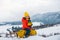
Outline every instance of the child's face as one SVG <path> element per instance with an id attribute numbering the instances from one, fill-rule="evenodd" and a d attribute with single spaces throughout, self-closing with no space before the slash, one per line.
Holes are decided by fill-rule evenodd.
<path id="1" fill-rule="evenodd" d="M 30 20 L 30 17 L 28 16 L 27 15 L 26 20 Z"/>

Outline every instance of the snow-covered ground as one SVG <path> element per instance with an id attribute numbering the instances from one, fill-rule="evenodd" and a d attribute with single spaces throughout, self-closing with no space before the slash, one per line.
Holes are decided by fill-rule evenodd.
<path id="1" fill-rule="evenodd" d="M 51 27 L 41 29 L 35 30 L 37 31 L 37 35 L 35 36 L 31 36 L 27 38 L 19 38 L 15 37 L 11 38 L 12 37 L 8 38 L 4 37 L 0 37 L 0 40 L 60 40 L 60 35 L 54 35 L 54 33 L 60 33 L 60 23 L 59 25 L 55 25 Z M 0 29 L 0 34 L 2 31 L 2 33 L 6 31 L 5 29 L 12 27 L 8 25 L 5 26 L 1 26 Z M 50 35 L 51 34 L 53 36 L 46 37 L 46 38 L 39 35 Z M 3 32 L 3 30 L 4 30 L 4 31 Z"/>
<path id="2" fill-rule="evenodd" d="M 22 25 L 8 25 L 10 24 L 6 25 L 0 26 L 0 33 L 6 33 L 7 31 L 7 29 L 11 29 L 12 27 L 22 27 Z M 45 25 L 41 22 L 33 22 L 32 28 L 34 26 L 36 26 Z M 11 30 L 11 31 L 12 31 L 13 30 Z"/>
<path id="3" fill-rule="evenodd" d="M 7 29 L 14 27 L 12 26 L 17 27 L 21 27 L 23 25 L 2 25 L 4 26 L 0 26 L 0 33 L 6 33 L 7 31 Z"/>
<path id="4" fill-rule="evenodd" d="M 40 26 L 45 24 L 42 22 L 32 22 L 33 25 L 31 26 Z"/>
<path id="5" fill-rule="evenodd" d="M 60 35 L 55 35 L 57 36 L 53 36 L 45 38 L 38 36 L 32 36 L 28 38 L 5 38 L 1 37 L 0 40 L 60 40 Z"/>
<path id="6" fill-rule="evenodd" d="M 38 34 L 43 34 L 47 35 L 56 33 L 60 33 L 60 25 L 55 25 L 51 27 L 50 27 L 37 30 L 38 32 Z"/>

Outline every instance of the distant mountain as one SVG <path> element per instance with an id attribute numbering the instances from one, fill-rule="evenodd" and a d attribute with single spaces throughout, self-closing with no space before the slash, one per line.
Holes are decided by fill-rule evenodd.
<path id="1" fill-rule="evenodd" d="M 42 14 L 37 14 L 33 16 L 32 17 L 32 21 L 35 22 L 43 22 L 45 24 L 53 24 L 60 23 L 60 12 L 50 12 Z"/>
<path id="2" fill-rule="evenodd" d="M 11 22 L 6 22 L 0 23 L 0 26 L 5 25 L 20 25 L 22 23 L 19 21 L 15 21 Z"/>
<path id="3" fill-rule="evenodd" d="M 5 24 L 16 25 L 20 25 L 22 23 L 19 21 L 14 21 L 12 22 L 5 22 Z"/>
<path id="4" fill-rule="evenodd" d="M 3 22 L 0 22 L 0 26 L 5 25 L 7 24 Z"/>

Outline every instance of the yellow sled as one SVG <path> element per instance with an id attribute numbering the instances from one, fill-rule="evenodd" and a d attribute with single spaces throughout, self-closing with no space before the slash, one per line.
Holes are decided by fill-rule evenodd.
<path id="1" fill-rule="evenodd" d="M 26 32 L 25 30 L 19 30 L 17 33 L 17 37 L 22 38 L 23 38 Z"/>
<path id="2" fill-rule="evenodd" d="M 21 30 L 17 32 L 17 37 L 22 38 L 25 36 L 26 32 L 25 30 Z M 30 35 L 33 36 L 37 34 L 37 32 L 35 30 L 31 29 Z"/>

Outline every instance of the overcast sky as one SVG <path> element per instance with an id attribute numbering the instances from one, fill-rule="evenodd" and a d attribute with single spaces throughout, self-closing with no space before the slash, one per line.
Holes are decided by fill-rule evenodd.
<path id="1" fill-rule="evenodd" d="M 32 16 L 38 13 L 51 12 L 60 11 L 60 0 L 0 0 L 0 22 L 9 21 L 16 21 L 21 20 L 22 17 L 24 13 L 24 11 L 28 11 L 30 15 L 31 16 Z"/>

